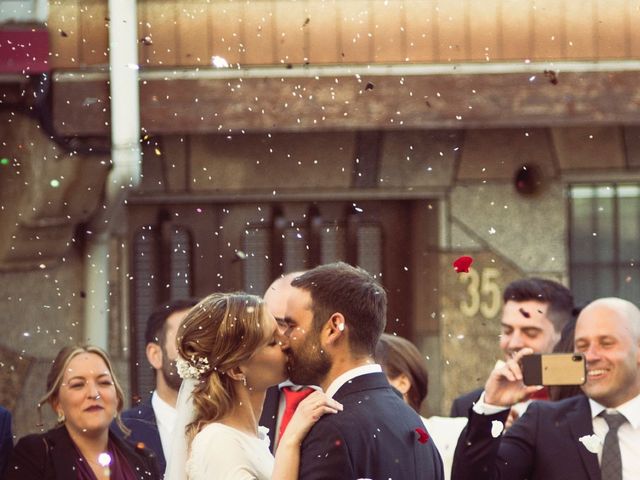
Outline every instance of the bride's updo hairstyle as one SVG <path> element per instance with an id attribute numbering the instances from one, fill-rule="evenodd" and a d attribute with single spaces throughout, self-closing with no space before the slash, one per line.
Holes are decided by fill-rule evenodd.
<path id="1" fill-rule="evenodd" d="M 235 293 L 215 293 L 208 296 L 191 309 L 182 322 L 178 330 L 177 343 L 179 354 L 185 361 L 191 378 L 196 378 L 198 382 L 192 393 L 196 414 L 194 422 L 187 426 L 187 437 L 190 441 L 205 425 L 218 420 L 228 413 L 236 400 L 233 386 L 234 380 L 226 373 L 249 359 L 264 342 L 266 306 L 260 297 L 242 292 Z"/>

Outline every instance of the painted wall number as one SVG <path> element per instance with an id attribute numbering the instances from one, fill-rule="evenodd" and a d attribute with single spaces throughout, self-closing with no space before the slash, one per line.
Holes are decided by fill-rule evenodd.
<path id="1" fill-rule="evenodd" d="M 460 310 L 462 314 L 468 317 L 474 317 L 479 313 L 486 319 L 492 319 L 499 313 L 501 304 L 500 271 L 496 268 L 492 267 L 487 267 L 480 270 L 472 269 L 468 273 L 459 275 L 460 282 L 467 284 L 467 297 L 460 302 Z"/>

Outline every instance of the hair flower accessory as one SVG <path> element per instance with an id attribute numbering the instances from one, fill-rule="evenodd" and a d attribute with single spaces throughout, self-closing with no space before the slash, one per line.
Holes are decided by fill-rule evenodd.
<path id="1" fill-rule="evenodd" d="M 208 358 L 191 356 L 190 360 L 179 357 L 176 361 L 177 372 L 182 379 L 198 379 L 210 369 Z"/>

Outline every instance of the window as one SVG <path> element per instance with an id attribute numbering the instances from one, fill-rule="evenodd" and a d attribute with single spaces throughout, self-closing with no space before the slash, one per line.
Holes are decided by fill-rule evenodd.
<path id="1" fill-rule="evenodd" d="M 610 184 L 574 185 L 570 187 L 570 271 L 571 285 L 577 304 L 584 304 L 596 298 L 606 296 L 617 296 L 636 303 L 640 302 L 640 273 L 638 265 L 640 258 L 640 184 Z"/>

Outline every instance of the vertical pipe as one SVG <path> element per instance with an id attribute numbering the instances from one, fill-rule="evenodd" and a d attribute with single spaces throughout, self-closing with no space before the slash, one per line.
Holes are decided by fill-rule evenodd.
<path id="1" fill-rule="evenodd" d="M 137 38 L 137 2 L 132 0 L 108 0 L 110 25 L 109 33 L 110 98 L 112 157 L 112 168 L 107 180 L 104 209 L 94 223 L 96 232 L 94 239 L 87 247 L 87 258 L 85 262 L 85 276 L 87 296 L 85 306 L 85 337 L 87 341 L 107 349 L 109 334 L 109 241 L 112 232 L 125 226 L 120 224 L 127 221 L 124 210 L 126 195 L 139 184 L 141 167 L 139 135 L 140 131 Z"/>

